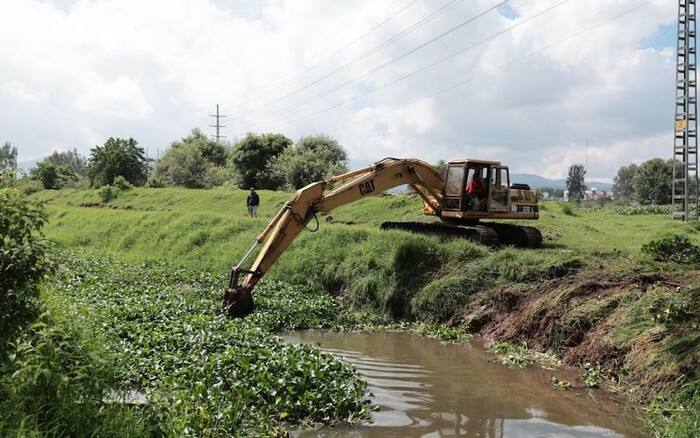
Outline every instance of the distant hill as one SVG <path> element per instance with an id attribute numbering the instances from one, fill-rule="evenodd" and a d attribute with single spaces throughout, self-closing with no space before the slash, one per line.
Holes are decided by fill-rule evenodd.
<path id="1" fill-rule="evenodd" d="M 43 157 L 32 160 L 25 161 L 19 162 L 17 163 L 18 167 L 19 168 L 28 171 L 32 169 L 34 167 L 40 162 L 46 159 L 48 157 Z"/>
<path id="2" fill-rule="evenodd" d="M 514 173 L 510 175 L 511 183 L 522 183 L 527 184 L 534 189 L 545 187 L 550 187 L 556 189 L 566 189 L 566 179 L 561 179 L 553 180 L 530 174 L 516 174 Z M 597 188 L 600 191 L 612 191 L 612 184 L 601 182 L 586 181 L 586 185 L 589 189 L 593 187 Z"/>

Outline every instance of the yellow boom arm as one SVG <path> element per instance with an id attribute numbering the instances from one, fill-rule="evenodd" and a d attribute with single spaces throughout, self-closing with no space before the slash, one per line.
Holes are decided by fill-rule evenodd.
<path id="1" fill-rule="evenodd" d="M 318 212 L 327 212 L 365 197 L 378 194 L 395 187 L 406 184 L 410 185 L 423 200 L 427 212 L 441 216 L 443 178 L 433 166 L 420 160 L 387 158 L 369 166 L 321 181 L 315 182 L 299 190 L 295 194 L 281 209 L 258 237 L 254 244 L 237 265 L 232 268 L 229 286 L 225 294 L 222 304 L 231 316 L 242 317 L 250 313 L 253 309 L 252 290 L 254 286 L 278 259 L 292 242 L 315 216 Z M 259 244 L 265 244 L 250 269 L 241 269 L 242 264 Z M 339 186 L 327 192 L 326 188 L 341 182 Z M 243 281 L 239 284 L 240 274 L 245 274 Z"/>

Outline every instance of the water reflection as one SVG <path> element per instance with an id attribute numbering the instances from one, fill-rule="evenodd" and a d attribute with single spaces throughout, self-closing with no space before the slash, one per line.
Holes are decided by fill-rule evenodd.
<path id="1" fill-rule="evenodd" d="M 291 434 L 298 437 L 371 437 L 376 436 L 419 437 L 467 436 L 472 437 L 609 437 L 642 436 L 641 429 L 632 412 L 599 391 L 560 391 L 549 383 L 552 376 L 562 379 L 571 379 L 566 370 L 546 370 L 535 366 L 524 370 L 509 368 L 493 361 L 492 355 L 476 340 L 457 344 L 444 344 L 438 341 L 405 333 L 342 333 L 315 331 L 300 331 L 284 335 L 291 341 L 317 344 L 324 350 L 354 365 L 366 379 L 373 396 L 372 403 L 380 407 L 369 420 L 357 426 L 342 426 L 312 431 L 297 431 Z"/>

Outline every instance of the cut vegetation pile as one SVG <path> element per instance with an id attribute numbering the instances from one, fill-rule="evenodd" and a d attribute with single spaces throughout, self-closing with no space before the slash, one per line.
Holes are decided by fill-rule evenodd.
<path id="1" fill-rule="evenodd" d="M 264 282 L 253 291 L 258 310 L 243 322 L 224 319 L 218 305 L 231 266 L 237 262 L 290 194 L 262 192 L 258 219 L 244 217 L 244 191 L 223 190 L 132 189 L 104 205 L 94 191 L 41 192 L 34 196 L 45 201 L 50 216 L 46 233 L 61 249 L 78 251 L 67 257 L 61 274 L 45 295 L 53 315 L 82 333 L 101 333 L 95 347 L 114 363 L 116 389 L 145 391 L 172 420 L 171 430 L 193 432 L 254 428 L 245 418 L 273 418 L 265 427 L 276 431 L 280 421 L 334 421 L 361 416 L 365 409 L 361 402 L 364 389 L 351 371 L 314 351 L 279 343 L 271 334 L 275 329 L 327 325 L 338 327 L 357 326 L 339 302 L 384 320 L 445 324 L 559 356 L 565 363 L 593 369 L 601 381 L 626 389 L 652 411 L 653 433 L 680 436 L 697 425 L 700 352 L 700 273 L 699 227 L 669 221 L 667 216 L 635 210 L 593 209 L 548 203 L 541 206 L 541 221 L 529 223 L 541 229 L 545 239 L 542 250 L 503 248 L 492 250 L 465 241 L 378 230 L 378 225 L 385 220 L 420 220 L 421 201 L 410 195 L 368 198 L 322 217 L 318 233 L 303 232 L 265 278 L 285 283 Z M 306 402 L 303 394 L 291 394 L 289 390 L 318 368 L 326 367 L 337 380 L 317 382 L 322 388 L 300 386 L 322 397 Z M 344 391 L 346 403 L 327 403 Z M 286 361 L 299 364 L 300 370 L 282 366 Z"/>

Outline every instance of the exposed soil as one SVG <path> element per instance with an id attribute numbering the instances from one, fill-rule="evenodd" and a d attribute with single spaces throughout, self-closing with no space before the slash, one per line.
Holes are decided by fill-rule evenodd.
<path id="1" fill-rule="evenodd" d="M 521 284 L 504 287 L 495 293 L 482 296 L 472 303 L 463 315 L 453 318 L 452 324 L 466 324 L 473 333 L 478 333 L 487 339 L 523 344 L 538 352 L 553 352 L 567 365 L 581 366 L 586 363 L 599 364 L 613 377 L 619 381 L 623 375 L 626 382 L 644 385 L 643 392 L 647 393 L 667 387 L 670 382 L 680 383 L 700 365 L 700 347 L 689 345 L 676 357 L 677 363 L 666 366 L 664 370 L 652 369 L 659 356 L 658 352 L 672 339 L 678 339 L 679 330 L 689 330 L 682 325 L 643 332 L 635 341 L 627 344 L 612 341 L 609 335 L 620 323 L 626 312 L 652 288 L 681 293 L 689 291 L 688 286 L 698 281 L 700 274 L 670 276 L 662 273 L 639 273 L 622 278 L 602 271 L 582 272 L 530 286 Z M 699 312 L 696 304 L 692 311 Z"/>

